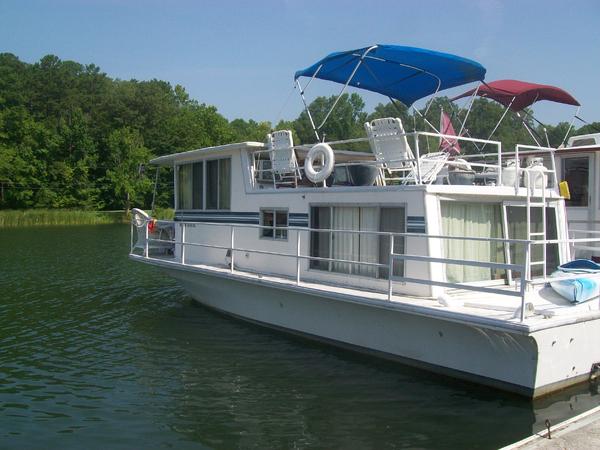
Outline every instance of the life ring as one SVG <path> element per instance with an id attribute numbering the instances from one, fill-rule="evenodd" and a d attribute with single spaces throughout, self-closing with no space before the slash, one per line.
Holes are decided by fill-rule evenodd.
<path id="1" fill-rule="evenodd" d="M 334 153 L 331 147 L 325 143 L 320 143 L 313 146 L 308 153 L 304 163 L 304 172 L 309 180 L 314 183 L 320 183 L 326 180 L 330 176 L 334 169 L 335 159 Z M 323 160 L 322 167 L 317 171 L 314 167 L 314 163 L 319 158 Z"/>

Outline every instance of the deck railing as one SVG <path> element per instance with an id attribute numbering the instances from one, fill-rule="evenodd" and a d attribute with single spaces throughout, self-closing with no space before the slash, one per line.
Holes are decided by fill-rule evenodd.
<path id="1" fill-rule="evenodd" d="M 320 229 L 300 227 L 285 227 L 289 235 L 294 232 L 296 239 L 295 252 L 291 253 L 244 247 L 236 244 L 236 229 L 263 229 L 272 227 L 252 224 L 234 224 L 203 222 L 184 222 L 160 221 L 159 225 L 166 227 L 181 225 L 181 239 L 152 237 L 146 224 L 140 227 L 132 222 L 132 238 L 131 253 L 135 254 L 136 248 L 141 250 L 141 257 L 163 259 L 166 255 L 160 252 L 158 256 L 152 256 L 152 249 L 174 249 L 174 245 L 181 248 L 178 262 L 184 265 L 203 264 L 202 260 L 188 261 L 185 249 L 193 248 L 224 249 L 231 257 L 228 269 L 231 273 L 236 273 L 236 254 L 248 253 L 295 259 L 295 285 L 302 284 L 302 261 L 319 261 L 387 269 L 387 278 L 381 279 L 387 282 L 387 297 L 390 302 L 394 295 L 394 282 L 414 283 L 429 286 L 437 286 L 449 289 L 465 290 L 520 298 L 519 318 L 522 322 L 525 318 L 525 299 L 528 286 L 544 284 L 557 279 L 544 275 L 533 280 L 530 276 L 530 257 L 532 245 L 553 244 L 565 244 L 600 243 L 600 238 L 535 240 L 449 236 L 445 235 L 431 235 L 416 233 L 404 233 L 334 229 Z M 523 263 L 509 263 L 460 259 L 400 253 L 394 252 L 395 239 L 458 240 L 477 242 L 494 242 L 504 245 L 523 245 Z M 390 241 L 387 262 L 368 262 L 359 260 L 323 257 L 302 253 L 302 235 L 310 236 L 310 233 L 345 233 L 363 235 L 388 236 Z M 499 287 L 497 284 L 484 285 L 435 279 L 393 274 L 396 261 L 412 261 L 430 264 L 435 263 L 447 265 L 488 268 L 492 270 L 504 270 L 508 273 L 519 272 L 518 283 L 513 283 L 514 290 Z M 226 245 L 191 242 L 186 238 L 186 229 L 188 224 L 224 228 L 229 228 L 229 238 Z M 290 277 L 290 274 L 271 274 L 277 276 Z M 133 240 L 136 227 L 138 240 Z M 560 280 L 567 279 L 561 275 Z M 246 271 L 239 268 L 240 273 Z M 171 257 L 170 251 L 166 256 Z"/>
<path id="2" fill-rule="evenodd" d="M 528 168 L 521 166 L 520 158 L 530 155 L 545 156 L 549 157 L 550 167 L 546 168 L 546 176 L 552 180 L 551 187 L 556 188 L 557 184 L 556 166 L 553 148 L 518 144 L 513 151 L 503 152 L 501 142 L 489 140 L 419 131 L 405 133 L 401 134 L 412 142 L 413 158 L 404 158 L 400 160 L 381 161 L 369 160 L 339 164 L 335 166 L 356 164 L 377 166 L 381 171 L 383 179 L 392 182 L 396 181 L 405 184 L 428 184 L 432 180 L 426 180 L 423 165 L 431 162 L 425 162 L 422 157 L 430 153 L 440 151 L 437 145 L 430 152 L 429 143 L 429 138 L 451 142 L 458 142 L 475 145 L 478 151 L 470 153 L 463 153 L 439 163 L 451 171 L 455 169 L 464 169 L 465 162 L 468 163 L 468 169 L 481 178 L 480 182 L 487 184 L 503 185 L 503 171 L 507 168 L 502 164 L 511 159 L 515 160 L 517 173 L 514 184 L 516 189 L 520 188 L 521 179 Z M 273 150 L 259 150 L 252 153 L 251 167 L 253 183 L 268 182 L 275 179 L 277 175 L 272 168 L 264 167 L 266 162 L 270 161 L 270 155 Z M 367 143 L 369 139 L 365 137 L 326 142 L 330 145 L 335 146 L 347 144 Z M 393 167 L 395 163 L 405 163 L 407 168 L 399 170 L 394 169 L 393 173 L 386 173 L 388 164 Z M 311 149 L 309 145 L 298 145 L 293 147 L 294 151 Z M 495 147 L 497 151 L 482 153 L 486 146 Z M 420 138 L 427 139 L 427 152 L 420 143 Z M 303 171 L 301 166 L 293 170 Z"/>
<path id="3" fill-rule="evenodd" d="M 132 240 L 131 253 L 136 254 L 135 249 L 141 249 L 141 257 L 164 259 L 164 254 L 152 256 L 152 249 L 164 249 L 169 246 L 180 246 L 178 262 L 184 265 L 203 264 L 202 259 L 189 262 L 186 249 L 201 248 L 225 250 L 230 257 L 228 270 L 232 273 L 236 273 L 236 254 L 246 253 L 288 258 L 295 260 L 295 284 L 300 285 L 302 281 L 302 261 L 319 261 L 387 269 L 387 277 L 381 280 L 387 283 L 387 298 L 391 301 L 394 295 L 394 282 L 402 282 L 495 294 L 521 298 L 520 318 L 524 321 L 525 307 L 525 293 L 528 283 L 527 279 L 529 259 L 532 241 L 516 239 L 466 237 L 404 233 L 334 229 L 320 229 L 301 227 L 286 227 L 289 236 L 294 233 L 296 238 L 295 252 L 291 253 L 244 247 L 236 244 L 236 230 L 245 229 L 263 229 L 272 227 L 252 224 L 233 224 L 202 222 L 171 222 L 161 221 L 163 225 L 172 224 L 176 226 L 181 225 L 181 239 L 162 239 L 150 236 L 147 226 L 138 227 L 138 236 L 143 242 L 134 242 L 133 238 L 136 225 L 132 222 Z M 458 240 L 496 243 L 506 245 L 522 244 L 524 248 L 523 264 L 456 259 L 451 258 L 399 253 L 394 252 L 395 239 Z M 353 259 L 347 259 L 316 256 L 302 253 L 302 235 L 310 236 L 311 233 L 347 233 L 351 234 L 385 236 L 389 238 L 389 247 L 387 262 L 369 262 Z M 493 270 L 520 272 L 519 283 L 514 283 L 514 290 L 464 282 L 453 282 L 410 276 L 393 274 L 396 261 L 415 261 L 425 263 L 435 263 L 486 268 Z M 229 228 L 229 238 L 227 244 L 223 245 L 208 243 L 190 242 L 186 236 L 186 229 L 188 225 Z M 290 274 L 272 274 L 289 278 Z"/>

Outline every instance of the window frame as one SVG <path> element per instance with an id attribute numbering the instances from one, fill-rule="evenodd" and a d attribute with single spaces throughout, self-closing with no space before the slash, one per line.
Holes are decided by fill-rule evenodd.
<path id="1" fill-rule="evenodd" d="M 592 160 L 591 155 L 587 154 L 581 154 L 577 155 L 562 156 L 561 160 L 561 180 L 566 181 L 566 163 L 568 160 L 581 159 L 586 159 L 588 163 L 587 165 L 588 169 L 587 182 L 587 196 L 585 205 L 570 205 L 567 203 L 571 200 L 565 200 L 565 207 L 570 208 L 589 208 L 592 202 L 590 186 L 592 181 L 590 176 L 591 174 L 591 170 Z M 571 186 L 568 187 L 571 189 Z"/>
<path id="2" fill-rule="evenodd" d="M 313 217 L 313 208 L 327 207 L 329 209 L 330 221 L 331 226 L 333 226 L 333 208 L 338 207 L 355 207 L 362 208 L 373 207 L 377 209 L 378 228 L 378 232 L 385 233 L 381 231 L 381 209 L 386 208 L 402 208 L 404 215 L 404 231 L 396 234 L 396 238 L 398 238 L 397 234 L 401 234 L 400 238 L 403 239 L 403 244 L 404 253 L 406 253 L 407 247 L 406 236 L 402 235 L 407 233 L 408 223 L 408 205 L 406 202 L 392 203 L 368 203 L 364 202 L 348 204 L 349 203 L 338 203 L 316 202 L 308 204 L 308 218 L 309 230 L 312 229 Z M 312 259 L 309 259 L 308 270 L 314 270 L 320 272 L 326 272 L 331 274 L 344 275 L 348 275 L 342 272 L 332 270 L 333 261 L 328 261 L 328 268 L 324 269 L 312 266 Z M 350 275 L 373 280 L 387 280 L 388 278 L 381 277 L 378 269 L 377 276 L 374 277 L 352 273 Z M 406 261 L 402 259 L 401 271 L 400 275 L 394 273 L 394 277 L 403 277 L 406 273 Z M 309 255 L 312 256 L 313 242 L 313 231 L 309 231 Z M 331 258 L 333 250 L 333 241 L 332 237 L 333 233 L 329 233 L 329 254 Z M 378 235 L 380 239 L 382 235 Z"/>
<path id="3" fill-rule="evenodd" d="M 271 240 L 280 241 L 288 241 L 289 219 L 289 209 L 284 207 L 263 207 L 259 209 L 259 222 L 260 226 L 259 231 L 259 239 Z M 273 213 L 273 222 L 271 228 L 265 228 L 264 221 L 264 213 Z M 277 226 L 277 213 L 284 213 L 286 218 L 286 227 Z M 271 229 L 273 234 L 269 236 L 264 235 L 264 233 L 267 229 Z M 277 237 L 277 231 L 280 231 L 285 235 L 281 237 Z"/>
<path id="4" fill-rule="evenodd" d="M 232 189 L 232 159 L 231 155 L 226 157 L 217 157 L 198 160 L 181 162 L 175 165 L 175 181 L 176 185 L 175 194 L 175 203 L 177 211 L 231 211 Z M 184 209 L 179 207 L 180 203 L 180 181 L 179 172 L 181 167 L 187 165 L 192 166 L 192 178 L 193 176 L 193 164 L 202 164 L 202 199 L 201 197 L 202 208 L 198 209 Z M 220 175 L 220 162 L 217 162 L 217 177 L 216 182 L 217 196 L 216 205 L 217 203 L 217 208 L 207 208 L 208 192 L 208 169 L 207 171 L 208 162 L 213 161 L 219 161 L 221 160 L 229 160 L 229 178 L 228 182 L 229 186 L 229 208 L 219 208 L 221 202 Z M 193 198 L 193 190 L 192 192 L 192 200 Z M 192 187 L 193 185 L 193 178 L 192 180 Z"/>

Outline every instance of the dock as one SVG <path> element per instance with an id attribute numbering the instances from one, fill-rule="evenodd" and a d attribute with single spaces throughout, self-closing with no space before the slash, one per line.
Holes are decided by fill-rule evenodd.
<path id="1" fill-rule="evenodd" d="M 600 448 L 600 406 L 599 406 L 560 423 L 522 440 L 502 448 L 501 450 L 509 450 L 566 449 L 573 450 L 582 449 Z"/>

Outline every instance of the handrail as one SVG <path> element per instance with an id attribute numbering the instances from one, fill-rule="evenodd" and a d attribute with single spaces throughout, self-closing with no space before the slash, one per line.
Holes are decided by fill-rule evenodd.
<path id="1" fill-rule="evenodd" d="M 393 282 L 398 281 L 503 295 L 521 298 L 520 321 L 524 320 L 526 286 L 533 286 L 560 279 L 564 280 L 570 277 L 542 277 L 536 280 L 530 277 L 530 254 L 532 245 L 592 242 L 600 242 L 600 238 L 579 238 L 535 240 L 494 238 L 463 236 L 432 235 L 417 233 L 410 233 L 348 230 L 338 229 L 319 229 L 304 227 L 280 227 L 290 232 L 296 232 L 296 251 L 292 253 L 262 250 L 253 248 L 235 247 L 235 229 L 259 229 L 272 228 L 264 225 L 182 221 L 159 221 L 163 224 L 188 224 L 230 228 L 231 232 L 229 245 L 206 244 L 186 241 L 186 226 L 182 226 L 181 240 L 152 238 L 149 234 L 147 224 L 152 219 L 147 219 L 143 225 L 145 238 L 143 256 L 152 259 L 149 253 L 149 243 L 154 242 L 181 245 L 181 263 L 187 265 L 185 248 L 190 247 L 207 248 L 228 250 L 231 258 L 230 271 L 235 272 L 235 253 L 251 253 L 296 259 L 296 284 L 299 285 L 301 281 L 300 261 L 320 261 L 376 268 L 388 268 L 388 300 L 393 300 Z M 508 244 L 523 244 L 525 256 L 523 264 L 454 259 L 452 258 L 394 253 L 394 238 L 400 237 L 496 242 Z M 400 260 L 408 260 L 424 262 L 479 267 L 520 272 L 520 289 L 513 291 L 485 286 L 417 278 L 394 274 L 394 263 Z M 384 236 L 391 237 L 387 263 L 362 261 L 356 260 L 313 256 L 301 253 L 300 236 L 304 233 L 342 233 Z M 138 226 L 132 221 L 131 226 L 133 239 L 133 228 Z M 133 244 L 131 253 L 135 252 Z M 578 276 L 572 275 L 572 279 Z"/>
<path id="2" fill-rule="evenodd" d="M 335 263 L 388 269 L 388 301 L 393 299 L 393 281 L 400 281 L 437 286 L 521 297 L 521 320 L 524 320 L 524 305 L 527 267 L 529 263 L 527 257 L 524 264 L 510 264 L 425 256 L 394 253 L 394 237 L 409 237 L 435 239 L 454 239 L 480 241 L 499 241 L 507 243 L 518 243 L 525 244 L 527 254 L 532 241 L 516 239 L 484 238 L 418 234 L 420 233 L 403 233 L 368 231 L 325 229 L 318 229 L 299 227 L 281 227 L 296 232 L 296 253 L 291 253 L 236 247 L 235 242 L 235 228 L 241 228 L 260 229 L 269 227 L 261 225 L 249 224 L 226 224 L 207 222 L 178 222 L 172 221 L 173 224 L 200 224 L 221 227 L 229 227 L 231 232 L 229 245 L 206 244 L 194 242 L 186 242 L 185 235 L 186 226 L 182 226 L 181 240 L 174 239 L 168 240 L 151 238 L 148 234 L 148 227 L 144 226 L 146 239 L 144 257 L 152 259 L 148 251 L 148 242 L 157 242 L 181 245 L 181 264 L 186 265 L 185 254 L 185 247 L 195 247 L 228 250 L 231 258 L 230 269 L 231 273 L 235 273 L 235 254 L 241 252 L 291 258 L 296 259 L 296 285 L 301 282 L 299 261 L 303 260 L 331 262 Z M 455 264 L 519 271 L 521 275 L 521 288 L 519 292 L 460 283 L 455 283 L 394 275 L 394 263 L 399 260 L 412 260 L 432 263 Z M 388 264 L 345 259 L 320 257 L 302 254 L 300 244 L 300 237 L 303 232 L 309 233 L 314 232 L 364 234 L 390 236 L 390 243 Z M 131 226 L 137 226 L 132 222 Z"/>

